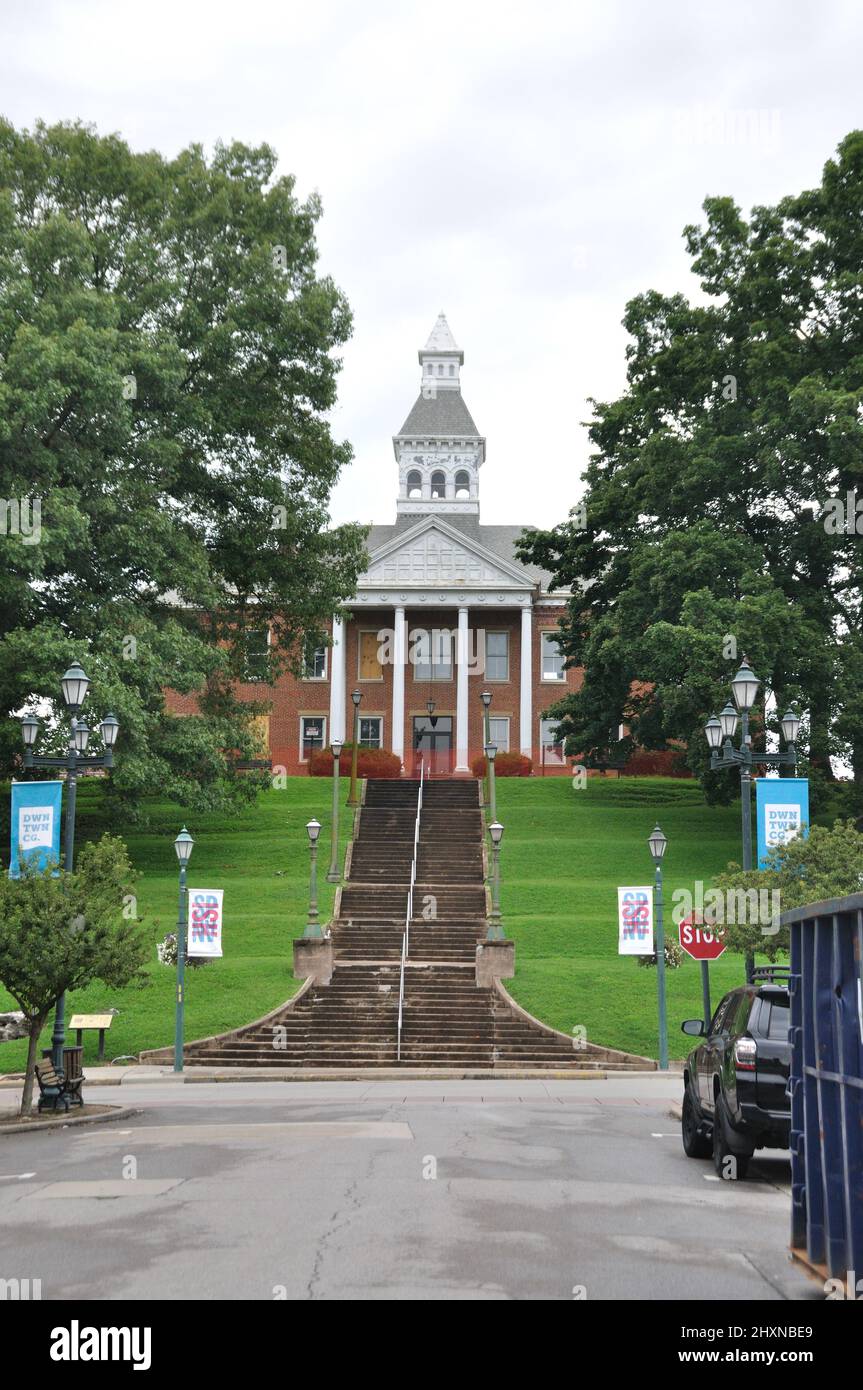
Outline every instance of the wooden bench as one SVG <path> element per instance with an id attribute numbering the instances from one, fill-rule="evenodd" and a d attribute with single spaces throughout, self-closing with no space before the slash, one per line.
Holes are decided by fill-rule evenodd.
<path id="1" fill-rule="evenodd" d="M 40 1091 L 38 1106 L 39 1111 L 62 1109 L 67 1112 L 71 1104 L 82 1105 L 83 1101 L 80 1093 L 84 1076 L 65 1078 L 63 1073 L 58 1073 L 55 1069 L 52 1059 L 47 1057 L 36 1063 L 35 1072 Z"/>

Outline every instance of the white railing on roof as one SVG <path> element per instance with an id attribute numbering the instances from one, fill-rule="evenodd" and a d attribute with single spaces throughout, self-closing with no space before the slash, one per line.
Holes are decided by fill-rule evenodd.
<path id="1" fill-rule="evenodd" d="M 402 1026 L 403 1022 L 405 967 L 409 952 L 409 936 L 410 924 L 413 914 L 413 893 L 416 880 L 417 861 L 424 782 L 424 761 L 421 759 L 417 807 L 415 821 L 412 860 L 406 907 L 405 927 L 403 937 L 401 956 L 397 1034 L 397 1060 L 400 1060 Z"/>

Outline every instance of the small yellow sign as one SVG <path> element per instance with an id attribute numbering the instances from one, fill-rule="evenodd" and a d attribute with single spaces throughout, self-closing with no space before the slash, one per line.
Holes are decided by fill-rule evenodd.
<path id="1" fill-rule="evenodd" d="M 114 1015 L 109 1014 L 79 1014 L 72 1016 L 68 1025 L 70 1029 L 108 1029 L 112 1024 Z"/>

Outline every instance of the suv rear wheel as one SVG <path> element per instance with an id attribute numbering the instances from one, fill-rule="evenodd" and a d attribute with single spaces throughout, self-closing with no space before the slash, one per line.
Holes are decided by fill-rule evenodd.
<path id="1" fill-rule="evenodd" d="M 702 1159 L 711 1157 L 711 1143 L 699 1130 L 699 1115 L 689 1088 L 687 1084 L 684 1095 L 682 1108 L 681 1127 L 683 1150 L 688 1157 Z"/>
<path id="2" fill-rule="evenodd" d="M 741 1154 L 733 1151 L 728 1141 L 728 1124 L 724 1099 L 720 1093 L 716 1095 L 713 1131 L 713 1160 L 717 1175 L 724 1180 L 737 1180 L 746 1178 L 751 1154 Z"/>

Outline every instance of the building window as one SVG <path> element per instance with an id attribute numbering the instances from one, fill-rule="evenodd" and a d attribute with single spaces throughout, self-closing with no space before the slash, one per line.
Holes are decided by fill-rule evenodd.
<path id="1" fill-rule="evenodd" d="M 452 378 L 455 374 L 455 368 L 454 364 L 449 364 L 449 374 Z"/>
<path id="2" fill-rule="evenodd" d="M 431 497 L 434 499 L 444 499 L 446 481 L 444 472 L 436 471 L 431 475 Z"/>
<path id="3" fill-rule="evenodd" d="M 455 496 L 459 499 L 469 499 L 470 493 L 470 481 L 469 474 L 465 471 L 458 471 L 455 476 Z"/>
<path id="4" fill-rule="evenodd" d="M 300 761 L 308 761 L 311 753 L 325 746 L 327 721 L 325 716 L 321 715 L 305 716 L 300 718 Z"/>
<path id="5" fill-rule="evenodd" d="M 540 729 L 541 763 L 545 765 L 565 765 L 563 740 L 558 737 L 559 721 L 553 720 L 540 720 Z"/>
<path id="6" fill-rule="evenodd" d="M 438 375 L 439 377 L 443 376 L 443 364 L 438 364 Z"/>
<path id="7" fill-rule="evenodd" d="M 508 717 L 494 717 L 489 720 L 490 740 L 496 747 L 498 752 L 509 752 L 509 737 L 510 721 Z"/>
<path id="8" fill-rule="evenodd" d="M 422 494 L 422 479 L 419 470 L 413 470 L 407 474 L 406 485 L 406 489 L 408 498 L 413 499 L 420 499 Z"/>
<path id="9" fill-rule="evenodd" d="M 558 637 L 552 632 L 544 630 L 541 634 L 541 680 L 565 681 L 564 657 L 560 650 Z"/>
<path id="10" fill-rule="evenodd" d="M 376 630 L 362 630 L 359 634 L 358 678 L 363 681 L 379 681 L 383 679 L 383 674 L 380 656 L 380 651 L 383 638 Z"/>
<path id="11" fill-rule="evenodd" d="M 303 680 L 325 680 L 327 676 L 327 646 L 315 646 L 312 642 L 308 642 L 305 649 L 303 671 Z"/>
<path id="12" fill-rule="evenodd" d="M 509 677 L 508 642 L 508 631 L 503 631 L 486 632 L 486 651 L 485 674 L 486 678 L 491 681 L 507 681 Z"/>
<path id="13" fill-rule="evenodd" d="M 359 737 L 358 742 L 360 747 L 377 748 L 382 748 L 383 720 L 381 716 L 362 716 L 359 721 Z"/>
<path id="14" fill-rule="evenodd" d="M 414 629 L 410 635 L 410 653 L 414 668 L 414 680 L 419 683 L 427 681 L 451 681 L 453 677 L 453 652 L 452 633 L 447 629 Z"/>
<path id="15" fill-rule="evenodd" d="M 246 681 L 266 681 L 269 674 L 269 662 L 268 658 L 270 633 L 268 628 L 247 630 L 244 635 L 244 672 Z"/>

